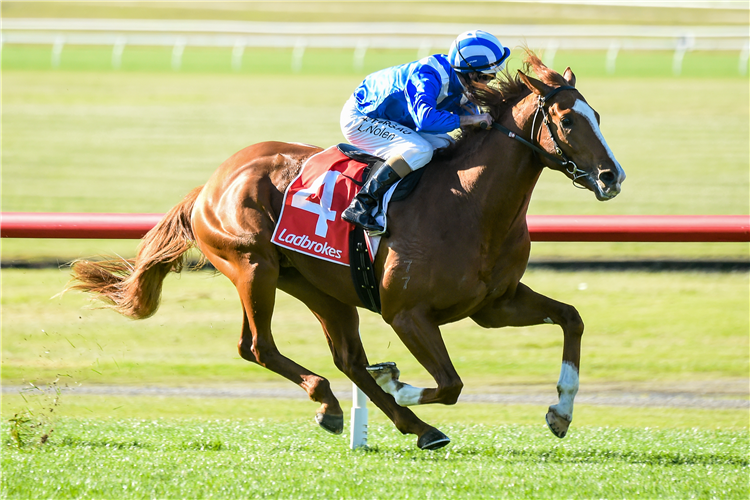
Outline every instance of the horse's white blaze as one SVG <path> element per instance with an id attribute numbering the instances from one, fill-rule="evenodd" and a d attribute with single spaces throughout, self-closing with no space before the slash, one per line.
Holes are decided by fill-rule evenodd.
<path id="1" fill-rule="evenodd" d="M 392 379 L 380 386 L 384 391 L 393 396 L 399 406 L 406 406 L 417 405 L 424 389 L 415 387 L 401 382 L 395 379 Z"/>
<path id="2" fill-rule="evenodd" d="M 624 177 L 624 172 L 619 163 L 615 158 L 613 152 L 612 152 L 602 134 L 593 109 L 585 102 L 579 99 L 578 98 L 572 108 L 578 114 L 586 118 L 595 134 L 602 144 L 610 158 L 616 166 L 617 170 L 618 178 Z"/>
<path id="3" fill-rule="evenodd" d="M 574 399 L 579 389 L 579 376 L 577 370 L 571 362 L 564 361 L 561 368 L 561 372 L 557 387 L 559 394 L 559 403 L 554 406 L 558 413 L 562 416 L 572 419 Z"/>

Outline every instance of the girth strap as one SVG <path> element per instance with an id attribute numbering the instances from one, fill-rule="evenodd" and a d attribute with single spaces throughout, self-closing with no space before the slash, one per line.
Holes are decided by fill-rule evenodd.
<path id="1" fill-rule="evenodd" d="M 363 229 L 359 227 L 355 227 L 350 233 L 350 266 L 351 274 L 355 287 L 358 296 L 366 308 L 379 314 L 381 313 L 381 306 L 379 292 L 379 286 L 376 278 L 365 239 L 365 234 Z"/>

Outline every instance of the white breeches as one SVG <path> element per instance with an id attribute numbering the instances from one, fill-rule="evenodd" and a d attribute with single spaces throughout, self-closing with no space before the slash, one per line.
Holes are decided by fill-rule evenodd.
<path id="1" fill-rule="evenodd" d="M 352 95 L 342 109 L 340 121 L 341 129 L 347 141 L 353 145 L 371 154 L 387 160 L 392 156 L 400 155 L 408 164 L 412 171 L 421 168 L 431 160 L 434 150 L 446 147 L 454 141 L 448 134 L 433 134 L 421 133 L 398 123 L 382 119 L 370 118 L 360 112 L 355 105 L 355 99 Z"/>

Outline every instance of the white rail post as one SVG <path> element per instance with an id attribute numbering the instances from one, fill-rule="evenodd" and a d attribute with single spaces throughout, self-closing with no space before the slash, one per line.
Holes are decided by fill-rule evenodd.
<path id="1" fill-rule="evenodd" d="M 365 57 L 369 44 L 367 40 L 362 39 L 357 42 L 353 57 L 353 66 L 355 71 L 359 71 L 363 70 Z"/>
<path id="2" fill-rule="evenodd" d="M 673 58 L 673 75 L 678 76 L 681 74 L 683 59 L 686 52 L 694 47 L 695 39 L 692 34 L 687 34 L 679 37 Z"/>
<path id="3" fill-rule="evenodd" d="M 304 39 L 299 39 L 296 43 L 293 50 L 292 55 L 292 63 L 291 68 L 293 73 L 299 73 L 302 68 L 303 59 L 307 44 Z"/>
<path id="4" fill-rule="evenodd" d="M 118 38 L 113 47 L 112 58 L 112 65 L 113 69 L 118 70 L 120 69 L 122 61 L 122 57 L 127 40 L 123 37 Z"/>
<path id="5" fill-rule="evenodd" d="M 172 53 L 172 58 L 171 65 L 173 70 L 176 71 L 180 70 L 181 66 L 182 58 L 186 43 L 184 39 L 180 38 L 175 41 Z"/>
<path id="6" fill-rule="evenodd" d="M 750 42 L 746 42 L 743 47 L 740 53 L 738 69 L 741 76 L 746 76 L 748 69 L 748 60 L 750 57 Z"/>
<path id="7" fill-rule="evenodd" d="M 52 50 L 51 64 L 53 69 L 57 69 L 60 64 L 61 56 L 65 42 L 64 38 L 61 36 L 55 40 Z"/>
<path id="8" fill-rule="evenodd" d="M 242 65 L 242 61 L 244 52 L 246 46 L 246 42 L 244 40 L 238 39 L 235 44 L 232 53 L 232 69 L 236 72 L 240 71 Z"/>
<path id="9" fill-rule="evenodd" d="M 356 384 L 352 384 L 352 399 L 351 422 L 351 431 L 350 448 L 353 450 L 358 448 L 367 446 L 368 428 L 368 419 L 367 398 L 363 391 L 356 386 Z"/>
<path id="10" fill-rule="evenodd" d="M 617 42 L 612 42 L 608 50 L 606 57 L 606 63 L 605 67 L 607 75 L 614 75 L 616 66 L 616 61 L 620 48 L 620 44 Z"/>
<path id="11" fill-rule="evenodd" d="M 559 44 L 556 40 L 550 40 L 548 44 L 546 49 L 543 53 L 543 61 L 546 66 L 550 68 L 554 67 L 554 62 L 557 50 L 558 50 Z"/>

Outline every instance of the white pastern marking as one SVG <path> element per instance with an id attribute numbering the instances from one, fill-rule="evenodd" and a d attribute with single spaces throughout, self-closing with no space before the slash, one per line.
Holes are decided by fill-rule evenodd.
<path id="1" fill-rule="evenodd" d="M 407 406 L 418 405 L 423 391 L 424 389 L 405 384 L 395 379 L 391 379 L 380 386 L 385 392 L 392 395 L 400 406 Z"/>
<path id="2" fill-rule="evenodd" d="M 399 388 L 395 397 L 397 403 L 401 406 L 407 406 L 418 405 L 423 391 L 424 389 L 415 387 L 407 384 L 403 384 L 402 388 Z"/>
<path id="3" fill-rule="evenodd" d="M 577 370 L 571 362 L 564 361 L 561 368 L 561 372 L 557 387 L 559 395 L 559 403 L 554 406 L 559 414 L 572 419 L 574 400 L 579 388 L 579 376 Z"/>
<path id="4" fill-rule="evenodd" d="M 615 158 L 613 152 L 612 152 L 602 134 L 593 109 L 585 102 L 579 99 L 578 98 L 571 109 L 586 118 L 592 128 L 592 129 L 606 150 L 609 157 L 615 164 L 618 170 L 618 174 L 622 175 L 624 173 L 619 163 Z"/>

